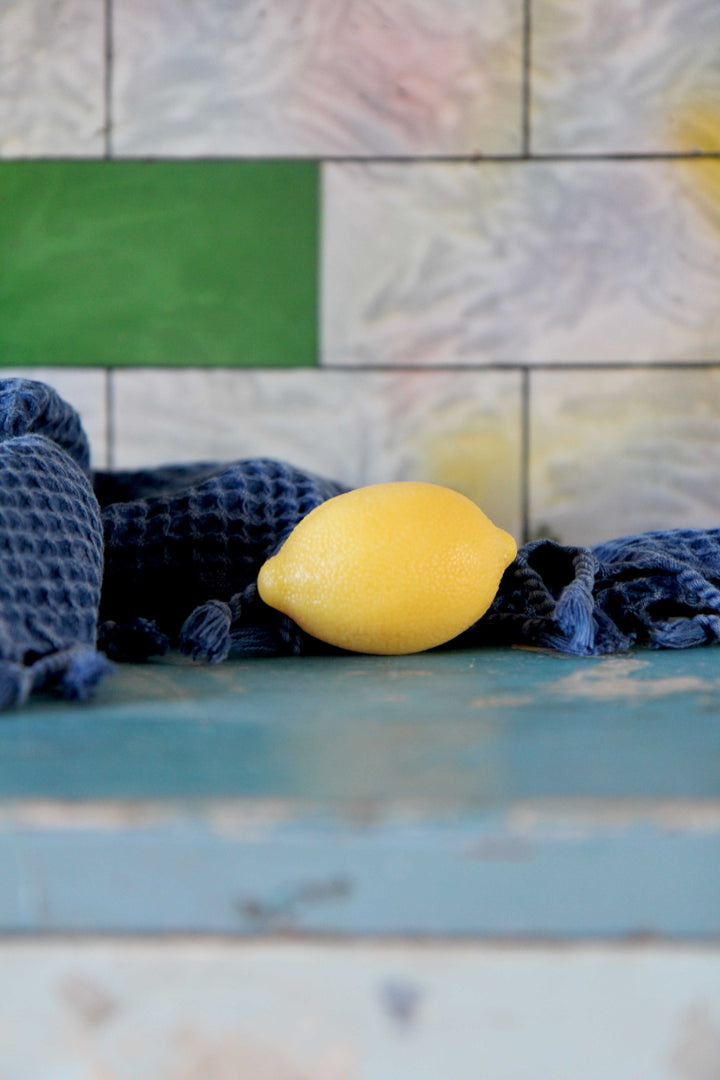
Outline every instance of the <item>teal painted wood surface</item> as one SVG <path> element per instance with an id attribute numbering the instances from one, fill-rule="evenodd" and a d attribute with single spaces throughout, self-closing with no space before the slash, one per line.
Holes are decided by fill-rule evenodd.
<path id="1" fill-rule="evenodd" d="M 4 365 L 183 365 L 292 366 L 317 363 L 318 171 L 314 162 L 214 161 L 140 162 L 73 161 L 8 161 L 0 163 L 0 345 Z"/>
<path id="2" fill-rule="evenodd" d="M 501 813 L 388 806 L 341 812 L 268 802 L 253 805 L 148 807 L 83 807 L 75 814 L 47 804 L 5 807 L 0 822 L 0 932 L 202 932 L 247 935 L 289 934 L 580 938 L 657 935 L 682 938 L 720 939 L 720 806 L 702 814 L 678 807 L 673 814 L 628 808 L 614 815 L 596 806 L 584 814 L 535 811 Z"/>
<path id="3" fill-rule="evenodd" d="M 217 667 L 197 666 L 176 656 L 152 665 L 120 667 L 89 708 L 40 699 L 0 723 L 0 932 L 204 932 L 256 935 L 287 933 L 362 935 L 585 937 L 639 935 L 720 938 L 720 651 L 711 648 L 585 660 L 529 650 L 444 651 L 396 658 L 357 656 L 232 661 Z"/>
<path id="4" fill-rule="evenodd" d="M 0 721 L 0 796 L 82 799 L 88 798 L 257 797 L 342 802 L 404 799 L 489 806 L 533 798 L 717 798 L 720 794 L 720 649 L 710 648 L 599 659 L 577 659 L 525 650 L 450 651 L 391 658 L 362 656 L 240 660 L 214 667 L 198 666 L 176 658 L 150 665 L 119 667 L 90 707 L 42 700 Z"/>

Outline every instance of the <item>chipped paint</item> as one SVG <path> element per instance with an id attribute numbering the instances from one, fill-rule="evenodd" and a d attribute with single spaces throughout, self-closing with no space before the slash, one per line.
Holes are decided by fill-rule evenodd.
<path id="1" fill-rule="evenodd" d="M 499 695 L 479 696 L 473 699 L 470 704 L 473 708 L 484 709 L 512 707 L 531 705 L 534 701 L 532 694 L 507 694 L 505 695 Z"/>
<path id="2" fill-rule="evenodd" d="M 118 1004 L 111 995 L 94 979 L 79 973 L 69 973 L 59 984 L 57 990 L 58 996 L 71 1012 L 87 1024 L 94 1027 L 108 1022 L 118 1010 Z"/>
<path id="3" fill-rule="evenodd" d="M 227 933 L 247 937 L 270 934 L 439 935 L 605 936 L 644 932 L 674 936 L 720 936 L 720 829 L 708 820 L 684 828 L 681 815 L 666 821 L 560 816 L 521 821 L 498 811 L 483 814 L 427 804 L 424 816 L 403 818 L 398 811 L 365 824 L 311 813 L 267 828 L 262 837 L 221 837 L 192 823 L 178 822 L 164 829 L 85 833 L 17 829 L 0 832 L 0 930 L 11 932 Z"/>
<path id="4" fill-rule="evenodd" d="M 420 985 L 407 979 L 397 978 L 388 978 L 381 983 L 378 990 L 382 1008 L 393 1021 L 401 1027 L 410 1027 L 418 1019 L 418 1011 L 424 994 L 423 989 Z"/>
<path id="5" fill-rule="evenodd" d="M 287 931 L 297 927 L 301 922 L 300 914 L 302 910 L 312 906 L 347 900 L 355 890 L 355 883 L 350 877 L 338 875 L 329 878 L 303 882 L 297 885 L 280 888 L 272 901 L 255 898 L 239 898 L 234 902 L 234 906 L 240 916 L 264 930 L 270 929 Z"/>
<path id="6" fill-rule="evenodd" d="M 468 857 L 475 859 L 508 862 L 529 860 L 533 854 L 533 846 L 528 836 L 506 835 L 489 835 L 475 839 L 468 846 L 466 850 Z"/>
<path id="7" fill-rule="evenodd" d="M 720 950 L 711 944 L 700 947 L 641 942 L 600 946 L 492 943 L 338 942 L 324 944 L 277 941 L 249 944 L 231 940 L 114 939 L 85 941 L 0 942 L 0 1080 L 47 1080 L 61 1077 L 98 1080 L 445 1080 L 478 1080 L 479 1076 L 550 1080 L 573 1077 L 588 1080 L 716 1080 L 720 1026 Z M 69 1010 L 56 988 L 79 976 L 94 987 L 109 988 L 122 1007 L 100 1024 L 86 1023 Z"/>
<path id="8" fill-rule="evenodd" d="M 159 1080 L 276 1080 L 353 1080 L 357 1074 L 352 1066 L 353 1053 L 342 1046 L 320 1050 L 312 1059 L 300 1052 L 288 1053 L 280 1032 L 277 1039 L 262 1038 L 251 1032 L 199 1030 L 196 1024 L 187 1023 L 182 1029 L 169 1033 L 170 1055 Z"/>
<path id="9" fill-rule="evenodd" d="M 675 1042 L 670 1057 L 671 1075 L 679 1080 L 717 1080 L 720 1075 L 720 1007 L 712 1008 L 707 999 L 701 999 L 680 1016 Z"/>
<path id="10" fill-rule="evenodd" d="M 716 761 L 708 751 L 717 734 L 718 650 L 658 654 L 647 651 L 603 660 L 491 649 L 453 650 L 411 658 L 317 657 L 264 663 L 228 662 L 220 684 L 211 672 L 163 663 L 163 677 L 142 702 L 117 700 L 134 687 L 132 668 L 117 672 L 118 688 L 86 713 L 55 702 L 30 709 L 23 723 L 7 724 L 0 789 L 13 794 L 0 807 L 0 926 L 5 932 L 84 931 L 328 934 L 614 935 L 642 931 L 696 936 L 719 933 L 720 799 Z M 161 695 L 171 673 L 183 698 L 180 713 Z M 231 688 L 237 680 L 247 690 L 241 715 Z M 398 691 L 409 696 L 401 703 L 385 699 Z M 35 799 L 38 790 L 57 798 Z"/>
<path id="11" fill-rule="evenodd" d="M 574 698 L 591 698 L 601 702 L 626 698 L 637 700 L 651 700 L 681 693 L 711 693 L 717 689 L 719 682 L 691 675 L 645 678 L 634 677 L 649 667 L 648 662 L 632 658 L 613 658 L 595 664 L 587 670 L 579 669 L 549 685 L 546 689 L 550 694 Z"/>
<path id="12" fill-rule="evenodd" d="M 49 799 L 24 801 L 4 800 L 0 807 L 0 830 L 31 827 L 31 831 L 141 831 L 181 823 L 205 828 L 217 838 L 261 839 L 269 830 L 300 819 L 297 801 L 265 800 L 196 800 L 191 805 L 178 801 L 121 801 L 70 803 Z M 497 817 L 510 827 L 529 828 L 551 821 L 592 822 L 602 826 L 609 824 L 653 823 L 673 827 L 717 831 L 720 827 L 720 800 L 617 798 L 611 800 L 578 797 L 559 799 L 549 798 L 517 799 Z M 336 807 L 337 819 L 359 827 L 377 826 L 381 823 L 408 824 L 427 820 L 429 804 L 424 800 L 399 798 L 386 805 L 362 803 Z M 454 820 L 462 804 L 449 800 L 440 807 L 433 806 L 434 820 Z M 319 805 L 316 809 L 318 823 L 328 809 Z M 499 697 L 498 702 L 512 704 L 511 697 Z"/>
<path id="13" fill-rule="evenodd" d="M 526 800 L 518 802 L 508 810 L 506 820 L 509 829 L 531 834 L 558 827 L 581 827 L 587 836 L 589 830 L 648 825 L 669 829 L 714 833 L 720 831 L 720 800 L 695 801 L 686 799 L 656 800 L 638 798 L 605 800 L 596 799 Z"/>

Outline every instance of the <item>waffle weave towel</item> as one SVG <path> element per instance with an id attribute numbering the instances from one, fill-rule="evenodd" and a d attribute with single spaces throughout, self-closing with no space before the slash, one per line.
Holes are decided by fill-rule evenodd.
<path id="1" fill-rule="evenodd" d="M 218 663 L 233 649 L 247 653 L 302 652 L 310 648 L 304 634 L 288 619 L 266 607 L 257 597 L 256 580 L 260 567 L 304 516 L 321 503 L 344 490 L 340 485 L 278 461 L 256 458 L 225 465 L 199 464 L 96 477 L 96 487 L 104 502 L 122 495 L 124 502 L 108 501 L 102 510 L 105 545 L 105 572 L 101 609 L 101 646 L 112 658 L 140 660 L 175 645 L 196 658 Z"/>
<path id="2" fill-rule="evenodd" d="M 0 709 L 24 702 L 34 690 L 48 688 L 68 698 L 86 699 L 110 665 L 95 649 L 103 560 L 102 531 L 99 508 L 88 477 L 89 448 L 77 414 L 48 387 L 27 379 L 0 379 Z"/>
<path id="3" fill-rule="evenodd" d="M 544 539 L 524 546 L 503 578 L 499 592 L 488 614 L 455 644 L 513 644 L 545 647 L 576 655 L 599 655 L 626 650 L 635 645 L 653 648 L 683 648 L 720 641 L 720 529 L 677 529 L 626 536 L 588 548 L 568 547 Z"/>
<path id="4" fill-rule="evenodd" d="M 288 620 L 265 606 L 258 598 L 254 583 L 260 566 L 308 510 L 343 490 L 339 485 L 269 459 L 253 459 L 226 466 L 208 463 L 98 476 L 95 484 L 102 500 L 107 562 L 102 608 L 106 622 L 100 641 L 113 658 L 139 659 L 175 644 L 196 658 L 217 661 L 234 652 L 278 654 L 329 651 Z M 451 647 L 510 644 L 544 647 L 575 655 L 602 655 L 642 645 L 654 648 L 680 648 L 720 640 L 720 529 L 652 532 L 622 538 L 590 548 L 564 546 L 545 539 L 523 546 L 507 571 L 491 609 L 474 627 L 450 643 Z"/>

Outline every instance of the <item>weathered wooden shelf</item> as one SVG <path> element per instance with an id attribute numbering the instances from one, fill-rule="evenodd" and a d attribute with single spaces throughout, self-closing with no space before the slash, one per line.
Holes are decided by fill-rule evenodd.
<path id="1" fill-rule="evenodd" d="M 161 932 L 558 938 L 655 935 L 704 939 L 720 937 L 720 650 L 707 649 L 582 660 L 528 650 L 444 651 L 394 659 L 361 656 L 231 661 L 213 668 L 174 658 L 148 665 L 120 667 L 90 707 L 40 701 L 2 720 L 0 774 L 0 931 Z"/>

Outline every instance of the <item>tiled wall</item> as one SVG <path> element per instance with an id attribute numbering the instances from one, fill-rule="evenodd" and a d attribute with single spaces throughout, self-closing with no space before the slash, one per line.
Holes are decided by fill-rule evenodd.
<path id="1" fill-rule="evenodd" d="M 243 0 L 18 0 L 0 5 L 0 258 L 0 365 L 40 372 L 81 409 L 99 465 L 130 466 L 177 459 L 276 455 L 353 484 L 414 476 L 459 487 L 518 537 L 543 534 L 583 543 L 637 529 L 720 523 L 720 5 L 714 0 L 488 0 Z"/>

